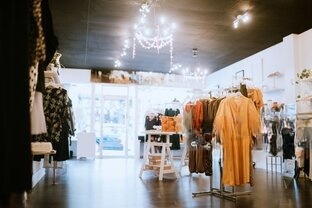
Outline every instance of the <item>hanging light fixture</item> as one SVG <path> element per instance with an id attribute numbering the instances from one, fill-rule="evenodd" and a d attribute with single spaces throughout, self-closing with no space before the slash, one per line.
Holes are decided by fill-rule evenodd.
<path id="1" fill-rule="evenodd" d="M 173 33 L 175 29 L 176 25 L 167 21 L 166 17 L 161 17 L 156 19 L 155 15 L 151 18 L 150 11 L 153 5 L 153 1 L 149 1 L 142 4 L 140 8 L 140 18 L 138 22 L 134 26 L 133 50 L 133 58 L 135 58 L 136 52 L 136 42 L 138 42 L 141 47 L 145 49 L 156 49 L 159 54 L 160 49 L 164 47 L 169 45 L 170 49 L 170 64 L 172 67 L 173 57 Z"/>

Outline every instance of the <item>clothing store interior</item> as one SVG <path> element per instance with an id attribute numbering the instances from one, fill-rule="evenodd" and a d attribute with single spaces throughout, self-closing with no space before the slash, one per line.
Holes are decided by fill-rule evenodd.
<path id="1" fill-rule="evenodd" d="M 265 207 L 276 208 L 301 208 L 312 207 L 312 0 L 191 0 L 65 0 L 11 0 L 1 7 L 1 54 L 3 69 L 1 112 L 1 125 L 2 132 L 0 158 L 2 169 L 0 173 L 0 208 L 100 208 L 105 207 L 128 208 L 198 208 L 202 207 L 251 208 Z"/>

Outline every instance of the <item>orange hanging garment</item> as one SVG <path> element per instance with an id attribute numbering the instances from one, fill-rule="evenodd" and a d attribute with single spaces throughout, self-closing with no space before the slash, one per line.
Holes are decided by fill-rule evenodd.
<path id="1" fill-rule="evenodd" d="M 249 99 L 240 94 L 238 95 L 227 97 L 222 100 L 219 106 L 214 122 L 214 133 L 219 136 L 223 147 L 223 169 L 222 184 L 232 186 L 243 185 L 251 182 L 251 176 L 252 160 L 251 155 L 252 139 L 252 135 L 260 132 L 260 121 L 259 114 L 253 102 Z"/>

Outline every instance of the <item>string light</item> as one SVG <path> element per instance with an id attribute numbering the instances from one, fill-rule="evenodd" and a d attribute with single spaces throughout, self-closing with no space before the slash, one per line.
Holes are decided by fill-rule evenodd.
<path id="1" fill-rule="evenodd" d="M 194 63 L 194 67 L 190 68 L 191 67 L 184 67 L 180 64 L 173 64 L 170 70 L 170 73 L 179 73 L 185 76 L 191 76 L 196 78 L 201 79 L 207 76 L 208 74 L 208 70 L 202 67 L 201 66 L 197 59 L 198 57 L 198 50 L 197 48 L 193 48 L 192 51 L 192 56 L 195 60 L 196 58 L 196 63 Z"/>
<path id="2" fill-rule="evenodd" d="M 134 59 L 136 55 L 136 47 L 138 42 L 141 47 L 145 49 L 156 49 L 158 54 L 161 48 L 169 45 L 170 61 L 170 66 L 174 65 L 173 64 L 173 33 L 176 27 L 175 23 L 171 23 L 171 24 L 167 21 L 166 17 L 160 17 L 155 23 L 155 16 L 153 21 L 148 21 L 149 14 L 153 3 L 157 2 L 159 0 L 151 0 L 142 4 L 139 10 L 140 14 L 140 17 L 137 23 L 134 24 L 134 36 L 132 40 L 132 58 Z M 127 52 L 129 48 L 129 40 L 125 40 L 123 46 L 122 50 L 119 57 L 114 62 L 114 68 L 120 68 L 122 64 L 120 59 L 127 55 Z"/>
<path id="3" fill-rule="evenodd" d="M 120 60 L 120 58 L 121 58 L 127 55 L 127 51 L 130 47 L 129 44 L 129 40 L 127 39 L 125 39 L 124 42 L 121 54 L 120 55 L 119 59 L 116 59 L 114 62 L 114 67 L 116 68 L 120 68 L 122 64 Z"/>
<path id="4" fill-rule="evenodd" d="M 170 64 L 172 67 L 173 61 L 173 33 L 176 27 L 177 26 L 173 23 L 170 24 L 165 17 L 160 17 L 155 23 L 155 17 L 153 21 L 148 21 L 147 19 L 149 12 L 150 14 L 150 9 L 152 5 L 151 3 L 143 3 L 140 8 L 140 18 L 138 22 L 134 26 L 133 50 L 133 54 L 132 57 L 135 58 L 136 52 L 136 42 L 138 42 L 142 48 L 147 49 L 156 49 L 159 54 L 160 49 L 168 45 L 169 45 L 170 49 Z"/>

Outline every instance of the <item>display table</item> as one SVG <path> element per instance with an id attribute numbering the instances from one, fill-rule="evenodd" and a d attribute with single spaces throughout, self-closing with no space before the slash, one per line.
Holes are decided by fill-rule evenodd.
<path id="1" fill-rule="evenodd" d="M 148 131 L 144 132 L 147 136 L 148 137 L 144 151 L 143 160 L 140 172 L 139 177 L 142 177 L 143 172 L 146 171 L 156 171 L 160 180 L 162 180 L 165 173 L 166 174 L 174 174 L 177 179 L 178 175 L 176 170 L 174 166 L 174 163 L 171 150 L 170 148 L 172 144 L 170 142 L 170 135 L 177 134 L 176 132 L 165 132 L 150 130 L 152 131 Z M 165 135 L 166 137 L 166 141 L 164 142 L 156 142 L 152 141 L 152 135 L 160 135 L 158 136 Z M 156 153 L 155 149 L 159 149 L 161 151 L 158 153 Z"/>

